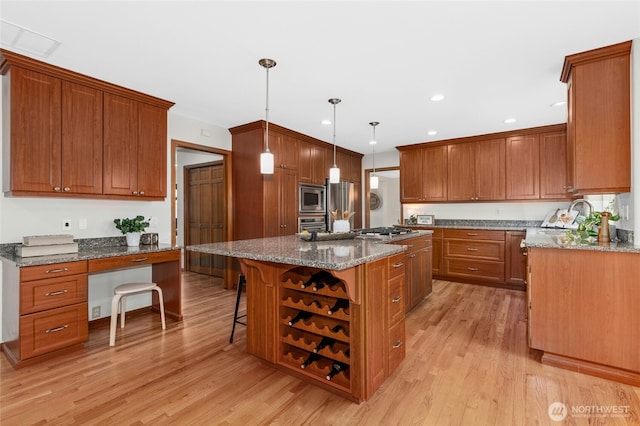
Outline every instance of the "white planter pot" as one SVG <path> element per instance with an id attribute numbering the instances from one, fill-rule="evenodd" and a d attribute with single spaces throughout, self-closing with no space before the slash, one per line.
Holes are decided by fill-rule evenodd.
<path id="1" fill-rule="evenodd" d="M 125 234 L 127 243 L 127 246 L 131 247 L 138 246 L 140 245 L 140 241 L 141 233 L 139 232 L 133 232 Z"/>

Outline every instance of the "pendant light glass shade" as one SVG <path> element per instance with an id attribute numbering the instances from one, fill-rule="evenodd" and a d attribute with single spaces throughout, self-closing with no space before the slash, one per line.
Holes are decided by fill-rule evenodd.
<path id="1" fill-rule="evenodd" d="M 276 62 L 273 60 L 264 58 L 259 60 L 259 64 L 266 69 L 266 92 L 265 123 L 266 121 L 265 130 L 265 150 L 260 156 L 260 170 L 261 174 L 274 174 L 274 156 L 269 149 L 269 69 L 276 66 Z"/>
<path id="2" fill-rule="evenodd" d="M 332 98 L 327 101 L 332 104 L 334 109 L 333 128 L 333 151 L 334 161 L 332 166 L 329 171 L 329 183 L 340 183 L 340 170 L 336 163 L 336 123 L 335 125 L 336 119 L 336 105 L 342 101 L 337 98 Z"/>
<path id="3" fill-rule="evenodd" d="M 369 123 L 373 128 L 373 139 L 369 142 L 372 146 L 372 161 L 373 169 L 372 173 L 370 177 L 370 189 L 378 189 L 379 185 L 379 180 L 375 173 L 375 144 L 377 143 L 375 133 L 375 129 L 379 122 L 371 122 Z"/>

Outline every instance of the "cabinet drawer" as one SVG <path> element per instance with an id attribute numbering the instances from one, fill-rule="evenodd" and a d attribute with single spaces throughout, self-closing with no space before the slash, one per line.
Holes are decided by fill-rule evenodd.
<path id="1" fill-rule="evenodd" d="M 389 278 L 391 278 L 405 273 L 405 254 L 406 253 L 402 252 L 389 257 L 388 260 L 388 270 Z"/>
<path id="2" fill-rule="evenodd" d="M 20 314 L 26 314 L 41 311 L 48 309 L 70 305 L 87 301 L 87 274 L 75 275 L 20 283 Z"/>
<path id="3" fill-rule="evenodd" d="M 447 256 L 471 258 L 504 262 L 504 241 L 487 241 L 465 240 L 446 239 L 444 242 L 444 255 Z"/>
<path id="4" fill-rule="evenodd" d="M 504 241 L 505 237 L 505 231 L 489 230 L 461 229 L 444 229 L 444 238 L 464 239 L 479 240 L 493 240 Z"/>
<path id="5" fill-rule="evenodd" d="M 119 256 L 99 259 L 93 259 L 89 261 L 89 271 L 92 272 L 122 268 L 149 265 L 154 263 L 158 263 L 179 260 L 180 258 L 180 250 L 176 249 L 176 250 L 157 252 L 145 253 L 141 253 L 134 255 Z"/>
<path id="6" fill-rule="evenodd" d="M 405 303 L 404 298 L 404 287 L 405 275 L 399 275 L 389 280 L 389 292 L 388 296 L 389 310 L 389 323 L 393 324 L 403 319 L 404 317 L 404 307 Z"/>
<path id="7" fill-rule="evenodd" d="M 20 358 L 25 359 L 84 342 L 88 337 L 88 325 L 87 302 L 27 315 L 20 316 Z"/>
<path id="8" fill-rule="evenodd" d="M 445 275 L 453 277 L 458 277 L 496 282 L 504 282 L 504 262 L 497 262 L 456 258 L 451 258 L 445 257 L 444 263 Z"/>
<path id="9" fill-rule="evenodd" d="M 33 266 L 20 268 L 20 278 L 21 282 L 52 278 L 55 277 L 73 275 L 85 273 L 87 272 L 87 260 L 84 261 L 68 262 L 37 266 Z"/>
<path id="10" fill-rule="evenodd" d="M 405 357 L 405 321 L 400 321 L 389 328 L 389 375 L 393 372 Z"/>
<path id="11" fill-rule="evenodd" d="M 407 245 L 407 253 L 411 253 L 425 248 L 429 245 L 431 245 L 431 238 L 427 237 L 420 237 L 416 238 L 413 238 L 401 241 L 396 244 L 403 245 Z"/>

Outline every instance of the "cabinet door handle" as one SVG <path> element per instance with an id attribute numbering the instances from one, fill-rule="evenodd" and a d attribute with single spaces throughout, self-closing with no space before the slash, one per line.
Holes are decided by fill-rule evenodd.
<path id="1" fill-rule="evenodd" d="M 403 342 L 402 341 L 398 341 L 391 347 L 394 349 L 400 348 L 403 344 Z"/>
<path id="2" fill-rule="evenodd" d="M 48 270 L 45 271 L 45 273 L 57 273 L 64 272 L 68 271 L 68 268 L 64 267 L 64 268 Z"/>
<path id="3" fill-rule="evenodd" d="M 417 255 L 414 253 L 409 255 L 406 257 L 413 258 Z"/>
<path id="4" fill-rule="evenodd" d="M 138 191 L 133 191 L 132 194 L 137 196 L 138 195 Z"/>
<path id="5" fill-rule="evenodd" d="M 472 233 L 468 232 L 467 235 L 468 236 L 478 236 L 478 234 L 476 233 Z"/>
<path id="6" fill-rule="evenodd" d="M 466 268 L 470 271 L 478 271 L 479 269 L 480 268 L 472 267 L 468 267 Z"/>
<path id="7" fill-rule="evenodd" d="M 469 247 L 468 246 L 467 251 L 478 251 L 478 248 L 473 248 Z"/>
<path id="8" fill-rule="evenodd" d="M 392 299 L 392 303 L 396 303 L 402 300 L 402 296 L 398 296 Z"/>
<path id="9" fill-rule="evenodd" d="M 146 257 L 142 258 L 134 259 L 130 260 L 133 262 L 142 262 L 148 260 L 148 258 Z"/>
<path id="10" fill-rule="evenodd" d="M 50 292 L 45 293 L 45 296 L 53 296 L 62 295 L 68 293 L 68 290 L 66 289 L 63 290 Z"/>
<path id="11" fill-rule="evenodd" d="M 71 190 L 71 188 L 69 187 L 64 187 L 63 191 L 66 192 L 70 192 Z"/>
<path id="12" fill-rule="evenodd" d="M 57 186 L 53 188 L 54 191 L 59 192 L 61 191 L 61 188 L 58 186 Z"/>
<path id="13" fill-rule="evenodd" d="M 403 266 L 404 265 L 403 262 L 397 262 L 399 263 L 395 263 L 391 266 L 393 266 L 393 268 L 398 268 Z"/>
<path id="14" fill-rule="evenodd" d="M 52 333 L 61 331 L 69 327 L 69 325 L 65 325 L 63 326 L 62 326 L 50 329 L 45 330 L 45 333 Z"/>
<path id="15" fill-rule="evenodd" d="M 140 195 L 143 196 L 145 195 L 145 192 L 144 191 L 140 191 Z"/>

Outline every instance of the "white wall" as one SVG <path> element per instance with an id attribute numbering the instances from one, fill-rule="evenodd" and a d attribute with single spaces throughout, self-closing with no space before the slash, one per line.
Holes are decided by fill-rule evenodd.
<path id="1" fill-rule="evenodd" d="M 131 201 L 27 197 L 6 197 L 3 193 L 0 197 L 0 243 L 13 243 L 22 241 L 22 237 L 27 235 L 58 234 L 62 233 L 61 224 L 63 219 L 69 219 L 72 226 L 70 232 L 76 238 L 95 238 L 121 235 L 113 223 L 113 219 L 134 216 L 138 214 L 153 218 L 152 225 L 147 231 L 159 233 L 159 242 L 171 243 L 171 200 L 169 196 L 163 201 Z M 167 166 L 167 194 L 171 194 L 170 140 L 174 139 L 231 151 L 231 136 L 227 129 L 175 114 L 170 111 L 168 117 Z M 134 269 L 91 275 L 89 281 L 89 319 L 92 306 L 101 306 L 101 318 L 109 315 L 114 286 L 126 280 L 151 280 L 151 267 L 142 267 Z M 150 294 L 128 298 L 127 309 L 135 309 L 151 304 Z M 87 229 L 79 230 L 79 219 L 87 219 Z M 2 316 L 0 299 L 0 330 Z M 2 166 L 2 158 L 0 158 L 0 169 Z M 8 141 L 2 140 L 3 146 Z"/>

